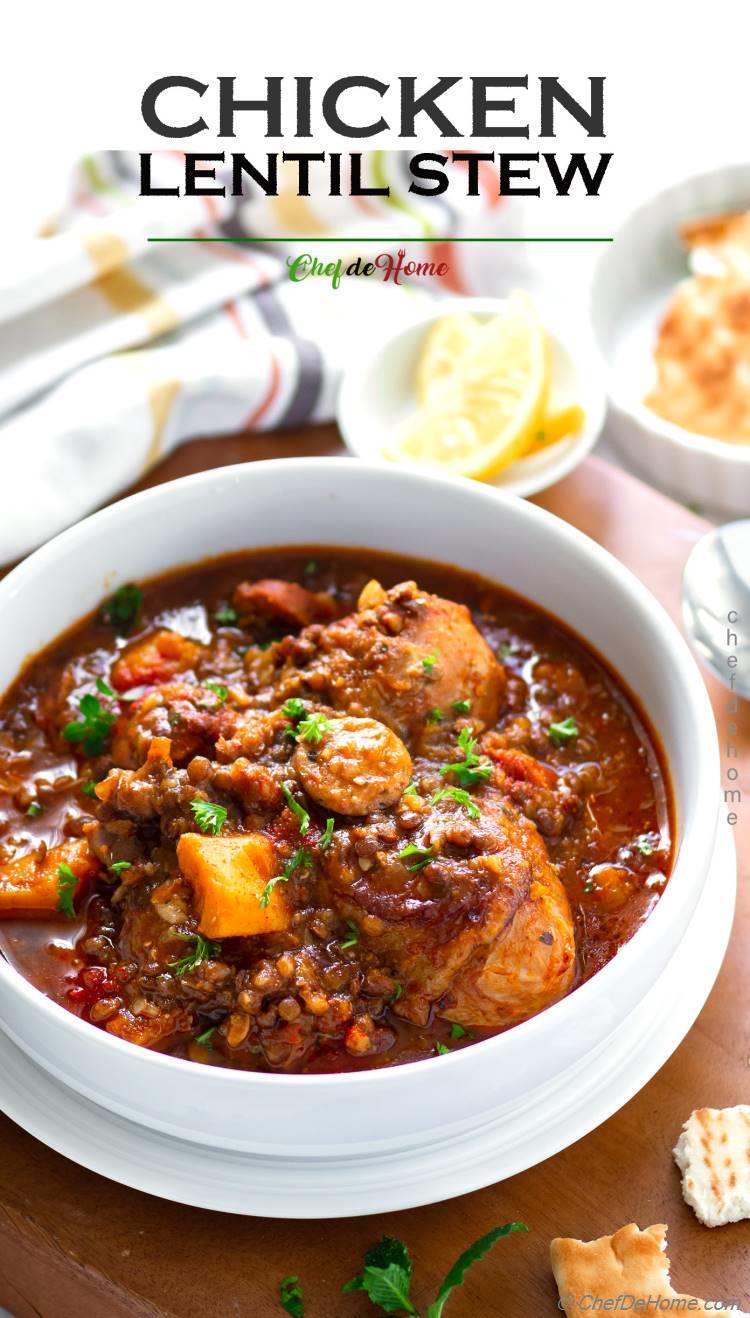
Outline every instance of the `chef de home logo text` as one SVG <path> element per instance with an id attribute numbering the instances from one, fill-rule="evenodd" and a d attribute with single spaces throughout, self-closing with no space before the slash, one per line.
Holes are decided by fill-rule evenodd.
<path id="1" fill-rule="evenodd" d="M 288 279 L 292 282 L 301 282 L 310 277 L 321 277 L 329 280 L 334 289 L 339 289 L 343 277 L 369 277 L 380 275 L 384 283 L 400 284 L 408 280 L 423 278 L 440 278 L 445 276 L 450 268 L 447 262 L 407 260 L 404 248 L 400 248 L 396 253 L 385 251 L 369 259 L 359 256 L 351 260 L 345 265 L 341 258 L 325 260 L 310 253 L 303 253 L 287 258 Z"/>

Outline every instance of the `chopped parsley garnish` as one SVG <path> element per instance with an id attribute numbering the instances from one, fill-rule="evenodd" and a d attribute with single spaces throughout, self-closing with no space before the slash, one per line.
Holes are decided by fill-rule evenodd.
<path id="1" fill-rule="evenodd" d="M 318 565 L 316 561 L 311 559 L 305 564 L 304 573 L 306 576 L 310 576 L 316 573 L 318 569 Z"/>
<path id="2" fill-rule="evenodd" d="M 123 872 L 133 867 L 132 866 L 131 862 L 123 861 L 118 861 L 108 867 L 111 872 L 118 875 Z"/>
<path id="3" fill-rule="evenodd" d="M 297 868 L 309 866 L 313 861 L 312 855 L 304 848 L 299 848 L 291 857 L 284 866 L 281 874 L 273 878 L 265 885 L 259 898 L 260 904 L 264 909 L 268 906 L 272 892 L 278 882 L 287 882 Z"/>
<path id="4" fill-rule="evenodd" d="M 319 849 L 324 851 L 328 849 L 332 842 L 334 829 L 334 817 L 327 817 L 325 828 L 319 843 Z"/>
<path id="5" fill-rule="evenodd" d="M 228 688 L 224 685 L 211 679 L 207 679 L 201 684 L 214 695 L 220 705 L 225 703 L 228 697 Z"/>
<path id="6" fill-rule="evenodd" d="M 426 722 L 437 724 L 443 721 L 443 711 L 436 707 L 430 711 L 426 717 Z"/>
<path id="7" fill-rule="evenodd" d="M 58 869 L 58 879 L 57 888 L 58 894 L 57 911 L 63 914 L 70 919 L 76 919 L 76 914 L 73 899 L 76 890 L 80 881 L 78 877 L 67 863 L 62 863 Z"/>
<path id="8" fill-rule="evenodd" d="M 548 734 L 555 746 L 562 747 L 579 736 L 579 729 L 575 719 L 572 717 L 568 717 L 563 721 L 551 724 L 548 730 Z"/>
<path id="9" fill-rule="evenodd" d="M 219 835 L 229 813 L 226 808 L 213 802 L 201 799 L 196 799 L 191 802 L 190 807 L 200 831 L 205 834 Z"/>
<path id="10" fill-rule="evenodd" d="M 403 987 L 401 983 L 396 983 L 393 993 L 392 993 L 390 1001 L 395 1002 L 399 1000 L 403 995 Z"/>
<path id="11" fill-rule="evenodd" d="M 422 869 L 434 859 L 434 849 L 431 847 L 420 847 L 414 844 L 409 844 L 399 852 L 398 851 L 396 858 L 401 861 L 415 856 L 415 862 L 407 867 L 410 871 L 416 871 Z"/>
<path id="12" fill-rule="evenodd" d="M 101 607 L 99 613 L 100 620 L 115 627 L 119 634 L 124 634 L 131 630 L 135 623 L 141 610 L 143 601 L 143 593 L 139 587 L 131 582 L 120 587 Z"/>
<path id="13" fill-rule="evenodd" d="M 103 753 L 112 725 L 115 721 L 115 715 L 103 709 L 98 698 L 91 694 L 86 694 L 80 700 L 79 707 L 82 717 L 80 721 L 68 723 L 63 730 L 63 738 L 72 744 L 80 744 L 86 755 L 95 756 Z"/>
<path id="14" fill-rule="evenodd" d="M 200 934 L 186 934 L 178 933 L 176 936 L 186 941 L 194 941 L 195 945 L 194 949 L 184 957 L 174 962 L 168 963 L 170 968 L 174 970 L 178 978 L 207 960 L 216 957 L 220 951 L 220 945 L 205 938 Z"/>
<path id="15" fill-rule="evenodd" d="M 479 818 L 481 813 L 480 808 L 465 789 L 448 787 L 441 789 L 434 794 L 431 799 L 431 804 L 435 804 L 444 799 L 452 799 L 465 808 L 470 818 L 476 819 Z"/>
<path id="16" fill-rule="evenodd" d="M 194 1038 L 194 1042 L 200 1045 L 208 1048 L 212 1048 L 212 1037 L 216 1030 L 217 1026 L 211 1026 L 202 1033 Z"/>
<path id="17" fill-rule="evenodd" d="M 639 852 L 644 856 L 648 856 L 652 855 L 655 849 L 654 845 L 648 836 L 649 835 L 641 835 L 636 841 L 635 845 Z"/>
<path id="18" fill-rule="evenodd" d="M 297 735 L 302 737 L 307 743 L 316 745 L 320 743 L 325 733 L 331 731 L 333 725 L 324 714 L 312 712 L 300 721 L 297 727 Z"/>
<path id="19" fill-rule="evenodd" d="M 422 666 L 426 673 L 431 674 L 433 671 L 438 658 L 437 651 L 433 650 L 430 654 L 422 658 Z"/>
<path id="20" fill-rule="evenodd" d="M 115 692 L 102 677 L 96 679 L 96 688 L 100 693 L 109 698 L 115 698 Z"/>
<path id="21" fill-rule="evenodd" d="M 468 699 L 460 699 L 452 702 L 452 708 L 456 713 L 465 715 L 471 713 L 471 701 Z"/>
<path id="22" fill-rule="evenodd" d="M 293 1318 L 305 1318 L 304 1294 L 297 1275 L 291 1275 L 282 1280 L 279 1289 L 279 1297 L 282 1309 Z"/>
<path id="23" fill-rule="evenodd" d="M 354 921 L 349 920 L 347 923 L 347 933 L 345 939 L 340 942 L 340 946 L 342 950 L 346 950 L 355 946 L 359 943 L 360 937 L 360 929 Z"/>
<path id="24" fill-rule="evenodd" d="M 302 700 L 296 697 L 292 697 L 286 701 L 282 707 L 282 712 L 285 718 L 296 723 L 300 719 L 304 718 L 307 712 L 306 707 Z"/>
<path id="25" fill-rule="evenodd" d="M 476 753 L 477 743 L 469 728 L 463 728 L 459 734 L 458 741 L 459 748 L 464 754 L 464 760 L 441 766 L 440 772 L 443 776 L 449 773 L 454 774 L 462 788 L 472 787 L 487 780 L 492 775 L 492 765 L 488 760 L 480 758 Z"/>
<path id="26" fill-rule="evenodd" d="M 499 653 L 500 657 L 504 660 L 510 658 L 513 653 L 513 645 L 507 641 L 500 644 Z"/>
<path id="27" fill-rule="evenodd" d="M 224 605 L 215 611 L 214 616 L 215 621 L 221 625 L 225 625 L 229 626 L 235 624 L 238 620 L 238 613 L 234 608 L 228 605 Z"/>
<path id="28" fill-rule="evenodd" d="M 418 795 L 419 793 L 417 785 L 415 781 L 411 781 L 405 789 L 404 788 L 403 796 L 410 795 Z"/>
<path id="29" fill-rule="evenodd" d="M 26 811 L 27 817 L 34 818 L 38 817 L 42 812 L 42 805 L 37 801 L 32 801 L 29 805 Z"/>
<path id="30" fill-rule="evenodd" d="M 92 798 L 96 798 L 96 783 L 92 780 L 87 780 L 80 784 L 80 788 L 81 792 L 88 797 Z"/>
<path id="31" fill-rule="evenodd" d="M 446 1045 L 440 1041 L 436 1043 L 436 1053 L 440 1056 L 450 1053 L 450 1048 Z"/>
<path id="32" fill-rule="evenodd" d="M 459 1024 L 454 1022 L 452 1023 L 450 1032 L 453 1039 L 470 1038 L 472 1033 Z"/>
<path id="33" fill-rule="evenodd" d="M 589 893 L 593 892 L 595 887 L 594 882 L 591 878 L 587 878 L 583 886 L 583 890 L 585 893 Z"/>
<path id="34" fill-rule="evenodd" d="M 344 1292 L 364 1291 L 375 1306 L 388 1315 L 403 1312 L 416 1318 L 417 1312 L 410 1298 L 413 1264 L 408 1250 L 403 1242 L 395 1238 L 383 1237 L 377 1244 L 366 1252 L 363 1271 L 342 1287 Z M 456 1288 L 462 1285 L 471 1266 L 484 1257 L 499 1239 L 528 1229 L 523 1222 L 511 1222 L 495 1228 L 476 1241 L 460 1255 L 448 1272 L 434 1300 L 426 1310 L 425 1318 L 443 1318 L 447 1300 Z M 443 1045 L 437 1044 L 438 1053 L 450 1051 Z M 293 1318 L 303 1318 L 303 1315 L 294 1314 Z"/>
<path id="35" fill-rule="evenodd" d="M 304 836 L 308 831 L 310 824 L 310 816 L 292 794 L 291 788 L 288 783 L 282 783 L 282 791 L 288 806 L 298 820 L 300 835 Z"/>

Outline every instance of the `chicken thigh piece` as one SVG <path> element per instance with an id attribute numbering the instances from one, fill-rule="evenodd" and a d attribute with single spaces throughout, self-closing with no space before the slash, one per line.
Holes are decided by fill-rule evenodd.
<path id="1" fill-rule="evenodd" d="M 428 715 L 436 708 L 448 710 L 455 701 L 469 701 L 474 721 L 489 726 L 496 721 L 505 689 L 506 673 L 473 623 L 467 607 L 420 590 L 414 582 L 405 582 L 387 591 L 373 581 L 361 593 L 358 611 L 325 626 L 309 626 L 296 637 L 288 637 L 259 656 L 249 656 L 248 668 L 261 684 L 269 686 L 276 704 L 293 695 L 308 696 L 339 711 L 384 723 L 410 747 L 421 738 Z"/>
<path id="2" fill-rule="evenodd" d="M 465 1027 L 504 1028 L 529 1017 L 561 998 L 572 986 L 575 972 L 574 926 L 568 900 L 536 828 L 495 790 L 488 787 L 475 794 L 481 813 L 478 819 L 468 818 L 463 807 L 451 798 L 434 803 L 411 797 L 407 809 L 421 815 L 421 823 L 393 842 L 393 819 L 374 816 L 366 827 L 338 830 L 324 862 L 333 904 L 350 920 L 360 925 L 366 915 L 364 943 L 393 968 L 404 990 L 395 1010 L 416 1023 L 425 1023 L 433 1012 Z"/>

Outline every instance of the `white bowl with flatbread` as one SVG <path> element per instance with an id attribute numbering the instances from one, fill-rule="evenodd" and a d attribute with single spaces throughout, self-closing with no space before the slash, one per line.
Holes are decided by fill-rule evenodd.
<path id="1" fill-rule="evenodd" d="M 750 219 L 725 220 L 750 212 L 750 163 L 725 167 L 684 180 L 660 193 L 631 213 L 598 263 L 591 289 L 591 319 L 597 345 L 608 368 L 610 433 L 627 460 L 639 471 L 683 501 L 706 510 L 737 516 L 750 515 Z"/>

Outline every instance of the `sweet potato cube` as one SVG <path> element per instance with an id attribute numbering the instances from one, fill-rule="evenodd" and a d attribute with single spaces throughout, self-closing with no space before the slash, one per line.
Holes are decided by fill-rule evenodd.
<path id="1" fill-rule="evenodd" d="M 111 669 L 111 683 L 119 693 L 141 685 L 149 686 L 163 684 L 176 675 L 192 667 L 201 653 L 201 645 L 177 633 L 164 629 L 150 635 L 126 648 Z"/>
<path id="2" fill-rule="evenodd" d="M 260 935 L 286 929 L 290 922 L 290 914 L 281 883 L 273 886 L 266 907 L 261 904 L 262 891 L 277 872 L 272 842 L 262 833 L 217 837 L 186 833 L 180 837 L 177 848 L 178 865 L 193 889 L 200 932 L 211 938 Z"/>
<path id="3" fill-rule="evenodd" d="M 53 912 L 58 909 L 58 869 L 66 863 L 82 882 L 95 876 L 101 867 L 90 851 L 86 842 L 81 839 L 71 839 L 47 851 L 42 858 L 35 851 L 0 864 L 0 916 Z"/>

